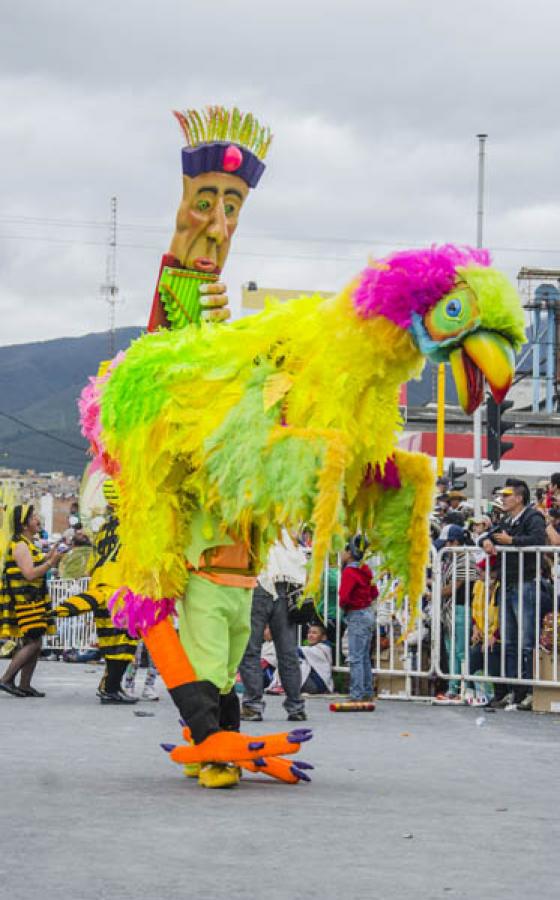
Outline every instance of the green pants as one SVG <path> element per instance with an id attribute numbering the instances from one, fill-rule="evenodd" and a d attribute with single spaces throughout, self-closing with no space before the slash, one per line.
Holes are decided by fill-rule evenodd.
<path id="1" fill-rule="evenodd" d="M 215 584 L 203 578 L 190 574 L 185 597 L 177 605 L 180 639 L 195 671 L 197 681 L 211 681 L 224 695 L 233 689 L 239 664 L 243 656 L 251 631 L 250 621 L 251 615 L 252 593 L 251 589 L 230 587 Z"/>

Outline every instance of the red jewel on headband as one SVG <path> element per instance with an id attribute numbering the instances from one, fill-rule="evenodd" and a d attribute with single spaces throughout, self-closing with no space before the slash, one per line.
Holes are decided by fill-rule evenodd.
<path id="1" fill-rule="evenodd" d="M 243 162 L 243 157 L 242 153 L 238 147 L 232 144 L 225 149 L 223 160 L 222 167 L 225 172 L 235 172 L 240 168 Z"/>

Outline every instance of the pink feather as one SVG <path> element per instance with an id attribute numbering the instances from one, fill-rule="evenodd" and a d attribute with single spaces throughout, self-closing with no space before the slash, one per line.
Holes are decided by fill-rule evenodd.
<path id="1" fill-rule="evenodd" d="M 93 454 L 92 471 L 99 469 L 108 470 L 108 456 L 102 443 L 101 438 L 100 401 L 103 384 L 107 381 L 111 373 L 125 358 L 125 354 L 121 351 L 114 358 L 103 375 L 89 378 L 89 382 L 81 392 L 78 404 L 80 415 L 81 431 L 85 438 L 89 440 Z M 110 474 L 115 473 L 112 467 Z"/>
<path id="2" fill-rule="evenodd" d="M 131 636 L 138 637 L 141 632 L 148 630 L 171 615 L 176 615 L 174 600 L 168 598 L 156 599 L 135 594 L 129 588 L 119 588 L 108 601 L 108 606 L 114 623 L 117 628 L 126 629 Z"/>
<path id="3" fill-rule="evenodd" d="M 409 328 L 414 312 L 422 316 L 452 289 L 457 277 L 457 268 L 472 265 L 486 267 L 490 265 L 490 254 L 485 250 L 448 244 L 440 247 L 395 253 L 367 268 L 363 273 L 353 298 L 356 311 L 364 318 L 382 315 L 403 328 Z"/>

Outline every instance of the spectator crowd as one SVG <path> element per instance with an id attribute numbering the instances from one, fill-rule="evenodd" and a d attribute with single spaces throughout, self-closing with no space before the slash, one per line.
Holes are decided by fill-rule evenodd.
<path id="1" fill-rule="evenodd" d="M 437 704 L 461 704 L 524 710 L 531 710 L 536 645 L 555 652 L 560 622 L 554 622 L 557 575 L 554 555 L 525 548 L 560 546 L 560 472 L 538 484 L 532 496 L 525 481 L 508 477 L 502 487 L 495 489 L 482 514 L 476 515 L 465 493 L 452 488 L 445 477 L 438 478 L 430 527 L 433 549 L 438 556 L 440 617 L 433 619 L 435 573 L 429 568 L 420 621 L 411 631 L 402 611 L 396 610 L 386 583 L 377 574 L 376 557 L 369 555 L 367 536 L 351 535 L 340 559 L 333 557 L 325 574 L 321 604 L 303 603 L 312 533 L 305 527 L 296 535 L 284 530 L 271 551 L 253 594 L 251 635 L 238 673 L 238 689 L 242 694 L 241 719 L 261 721 L 265 713 L 267 694 L 281 695 L 289 721 L 306 720 L 306 698 L 339 690 L 348 693 L 350 700 L 369 701 L 377 694 L 372 669 L 393 668 L 404 644 L 397 637 L 406 637 L 407 652 L 413 655 L 413 669 L 421 669 L 423 656 L 433 644 L 433 627 L 439 627 L 439 668 L 446 678 L 430 677 L 429 692 Z M 71 549 L 90 547 L 96 537 L 83 528 L 74 508 L 63 536 L 57 535 L 56 563 Z M 140 699 L 157 700 L 155 669 L 141 647 L 127 673 L 126 690 L 134 696 L 136 669 L 145 662 L 149 673 Z M 0 649 L 0 655 L 13 658 L 21 649 L 15 641 L 6 641 Z M 34 540 L 46 552 L 53 542 L 39 527 Z M 73 662 L 86 657 L 70 653 L 65 658 Z M 391 663 L 386 660 L 391 645 Z"/>

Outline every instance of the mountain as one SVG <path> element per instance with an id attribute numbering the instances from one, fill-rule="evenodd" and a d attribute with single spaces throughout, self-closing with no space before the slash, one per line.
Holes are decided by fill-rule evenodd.
<path id="1" fill-rule="evenodd" d="M 77 398 L 90 376 L 96 374 L 100 362 L 108 358 L 109 337 L 107 332 L 89 334 L 76 338 L 64 338 L 48 341 L 0 347 L 0 467 L 46 471 L 60 470 L 70 474 L 80 475 L 87 461 L 86 450 L 87 445 L 80 433 L 78 419 Z M 139 327 L 118 328 L 115 333 L 116 351 L 124 349 L 143 332 Z"/>
<path id="2" fill-rule="evenodd" d="M 86 442 L 79 432 L 77 398 L 90 376 L 96 374 L 100 362 L 108 357 L 109 335 L 104 332 L 90 334 L 77 338 L 65 338 L 42 342 L 0 347 L 0 467 L 46 471 L 61 470 L 68 474 L 81 475 L 87 461 Z M 424 406 L 436 397 L 437 368 L 427 364 L 419 380 L 408 384 L 408 406 Z M 143 332 L 138 326 L 116 329 L 115 344 L 117 351 L 125 348 Z M 448 366 L 446 376 L 446 403 L 457 404 L 456 389 Z M 530 356 L 525 350 L 518 359 L 518 373 L 525 373 L 532 364 Z"/>

